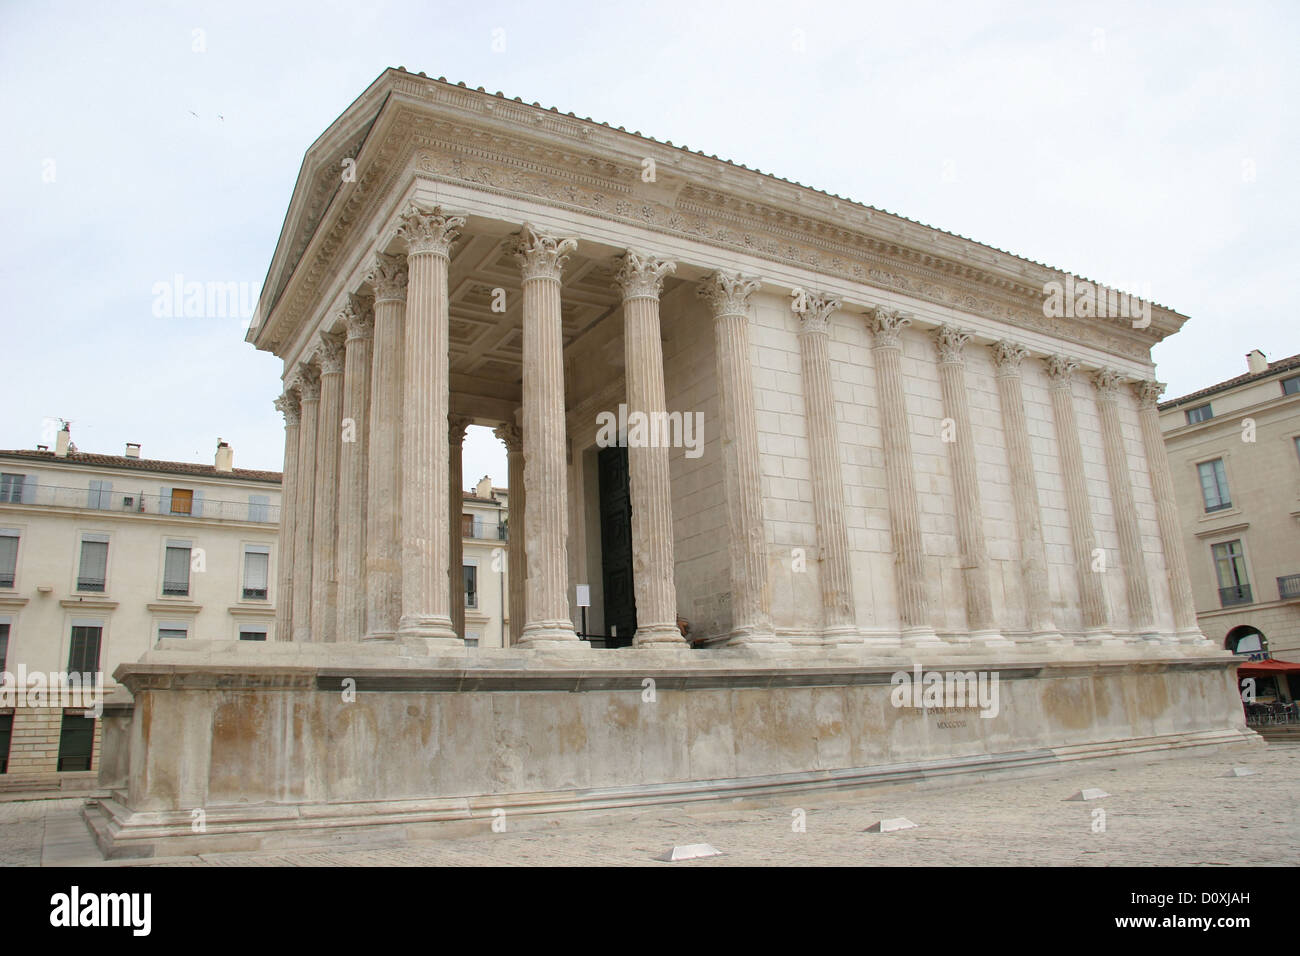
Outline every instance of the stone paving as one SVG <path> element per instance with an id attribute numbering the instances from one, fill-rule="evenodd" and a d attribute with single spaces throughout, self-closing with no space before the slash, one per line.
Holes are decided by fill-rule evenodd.
<path id="1" fill-rule="evenodd" d="M 1108 766 L 1075 766 L 1049 776 L 994 779 L 938 788 L 892 788 L 807 796 L 796 802 L 666 809 L 614 819 L 571 819 L 527 826 L 507 818 L 507 832 L 494 833 L 485 819 L 482 834 L 419 842 L 137 861 L 128 865 L 247 866 L 613 865 L 693 866 L 764 865 L 1062 865 L 1066 866 L 1300 864 L 1300 745 L 1277 744 L 1264 748 Z M 103 864 L 78 816 L 79 799 L 0 804 L 0 865 Z M 724 853 L 720 857 L 673 864 L 652 859 L 672 846 L 708 842 Z M 877 819 L 902 816 L 918 824 L 918 828 L 882 834 L 864 832 Z M 1073 793 L 1094 786 L 1111 796 L 1088 802 L 1067 801 Z M 1243 777 L 1227 776 L 1233 767 L 1248 767 L 1257 773 Z M 1104 832 L 1094 832 L 1097 809 L 1105 810 Z M 803 811 L 806 830 L 795 832 L 798 809 Z"/>

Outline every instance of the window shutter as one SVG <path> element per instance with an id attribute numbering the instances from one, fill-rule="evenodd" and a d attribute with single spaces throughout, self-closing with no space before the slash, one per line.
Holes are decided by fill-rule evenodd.
<path id="1" fill-rule="evenodd" d="M 189 577 L 191 554 L 189 546 L 170 545 L 166 547 L 163 588 L 164 594 L 187 595 L 189 591 Z"/>
<path id="2" fill-rule="evenodd" d="M 106 575 L 108 548 L 106 536 L 84 535 L 81 544 L 81 559 L 78 583 L 78 590 L 104 590 L 106 583 Z"/>
<path id="3" fill-rule="evenodd" d="M 21 502 L 25 504 L 30 504 L 35 503 L 37 488 L 37 484 L 36 475 L 24 475 L 21 496 Z"/>
<path id="4" fill-rule="evenodd" d="M 16 564 L 19 539 L 17 532 L 10 529 L 0 529 L 0 587 L 13 587 L 16 574 Z"/>
<path id="5" fill-rule="evenodd" d="M 245 551 L 245 580 L 244 587 L 245 591 L 261 591 L 264 597 L 268 587 L 269 553 L 255 551 L 251 548 Z"/>
<path id="6" fill-rule="evenodd" d="M 171 488 L 167 486 L 160 487 L 158 513 L 163 514 L 169 514 L 171 511 Z"/>
<path id="7" fill-rule="evenodd" d="M 204 494 L 202 490 L 195 490 L 192 497 L 191 514 L 193 516 L 199 517 L 203 516 L 203 496 Z"/>

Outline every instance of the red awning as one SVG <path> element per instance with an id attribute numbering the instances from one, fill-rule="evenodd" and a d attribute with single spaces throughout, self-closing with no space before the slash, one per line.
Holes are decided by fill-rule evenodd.
<path id="1" fill-rule="evenodd" d="M 1261 661 L 1254 661 L 1241 664 L 1238 670 L 1238 676 L 1267 676 L 1294 673 L 1300 673 L 1300 663 L 1289 662 L 1273 659 L 1268 659 Z"/>

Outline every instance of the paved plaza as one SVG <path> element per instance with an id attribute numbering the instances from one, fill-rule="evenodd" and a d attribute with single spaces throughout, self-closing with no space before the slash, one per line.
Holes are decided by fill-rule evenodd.
<path id="1" fill-rule="evenodd" d="M 664 809 L 616 818 L 571 818 L 541 823 L 506 818 L 504 832 L 493 832 L 491 819 L 484 819 L 481 833 L 420 842 L 107 863 L 102 862 L 79 816 L 79 799 L 0 803 L 0 865 L 374 866 L 503 865 L 803 866 L 808 865 L 1059 865 L 1063 866 L 1295 864 L 1300 861 L 1300 744 L 1275 744 L 1264 748 L 1108 766 L 1076 766 L 1058 774 L 1010 778 L 923 789 L 897 787 L 808 796 L 799 802 Z M 723 852 L 719 857 L 673 864 L 653 860 L 672 846 L 707 842 Z M 880 818 L 907 817 L 918 828 L 879 834 L 865 831 Z M 1066 799 L 1085 788 L 1100 788 L 1110 796 L 1081 803 Z M 1256 772 L 1243 776 L 1229 775 L 1239 766 Z"/>

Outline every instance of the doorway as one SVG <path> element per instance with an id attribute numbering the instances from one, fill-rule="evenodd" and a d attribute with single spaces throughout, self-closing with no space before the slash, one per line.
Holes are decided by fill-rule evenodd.
<path id="1" fill-rule="evenodd" d="M 634 584 L 628 451 L 624 446 L 599 449 L 597 460 L 598 471 L 602 585 L 604 599 L 605 647 L 630 646 L 637 627 Z"/>

